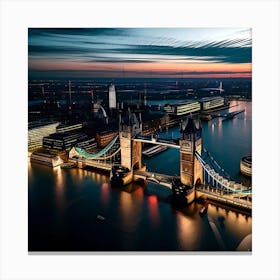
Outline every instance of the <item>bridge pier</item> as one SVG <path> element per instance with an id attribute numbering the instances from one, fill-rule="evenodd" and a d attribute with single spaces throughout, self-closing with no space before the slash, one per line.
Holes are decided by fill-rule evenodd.
<path id="1" fill-rule="evenodd" d="M 87 165 L 83 162 L 79 161 L 77 163 L 77 167 L 79 168 L 83 168 Z"/>

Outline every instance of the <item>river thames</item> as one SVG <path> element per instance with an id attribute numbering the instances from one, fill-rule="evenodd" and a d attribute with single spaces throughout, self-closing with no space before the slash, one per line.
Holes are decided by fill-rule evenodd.
<path id="1" fill-rule="evenodd" d="M 198 214 L 202 204 L 195 202 L 183 209 L 179 210 L 173 209 L 169 202 L 171 190 L 153 183 L 141 184 L 131 184 L 122 188 L 111 188 L 109 176 L 87 169 L 62 169 L 58 167 L 52 168 L 28 162 L 28 243 L 29 251 L 166 251 L 251 251 L 252 217 L 209 203 L 207 215 L 202 217 Z M 251 181 L 241 176 L 239 172 L 239 164 L 242 157 L 251 153 L 252 141 L 252 103 L 243 101 L 231 101 L 231 108 L 224 111 L 246 110 L 232 119 L 224 122 L 219 118 L 202 123 L 203 131 L 203 145 L 212 155 L 219 164 L 234 180 L 250 185 Z M 143 161 L 151 171 L 172 175 L 179 174 L 179 150 L 170 148 L 152 158 L 143 157 Z M 160 133 L 169 137 L 179 137 L 179 129 L 177 125 Z M 96 220 L 97 214 L 106 217 L 105 221 Z"/>

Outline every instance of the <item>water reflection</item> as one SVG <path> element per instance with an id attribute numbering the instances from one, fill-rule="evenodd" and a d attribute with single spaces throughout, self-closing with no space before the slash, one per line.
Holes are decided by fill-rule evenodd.
<path id="1" fill-rule="evenodd" d="M 180 249 L 185 250 L 196 250 L 201 240 L 201 226 L 198 226 L 199 220 L 190 218 L 192 217 L 186 216 L 181 212 L 177 212 L 176 214 L 177 224 L 177 228 L 178 240 L 180 247 Z"/>
<path id="2" fill-rule="evenodd" d="M 65 190 L 65 173 L 63 172 L 62 171 L 60 167 L 54 167 L 53 170 L 55 186 L 55 194 L 56 198 L 57 206 L 60 210 L 64 209 L 66 205 Z"/>
<path id="3" fill-rule="evenodd" d="M 122 191 L 119 194 L 119 203 L 120 221 L 122 225 L 123 230 L 130 232 L 134 231 L 138 227 L 139 221 L 141 217 L 142 206 L 143 200 L 143 196 L 139 195 L 135 195 L 133 191 L 133 193 Z"/>
<path id="4" fill-rule="evenodd" d="M 249 235 L 252 231 L 252 217 L 209 204 L 207 215 L 202 218 L 198 215 L 199 207 L 195 202 L 184 210 L 175 214 L 170 214 L 170 204 L 165 202 L 165 198 L 168 194 L 163 187 L 151 184 L 144 189 L 135 183 L 113 191 L 109 184 L 109 177 L 92 171 L 77 168 L 68 170 L 58 168 L 52 169 L 48 167 L 28 164 L 28 169 L 30 192 L 30 203 L 40 211 L 30 211 L 30 222 L 32 227 L 37 228 L 37 219 L 44 219 L 46 235 L 34 233 L 40 244 L 51 244 L 60 235 L 76 243 L 78 247 L 85 242 L 92 242 L 83 237 L 89 235 L 91 240 L 97 243 L 107 242 L 108 237 L 112 240 L 112 244 L 118 244 L 118 248 L 125 249 L 137 248 L 149 238 L 149 248 L 160 248 L 160 242 L 170 241 L 168 248 L 176 250 L 197 250 L 218 249 L 235 250 L 241 244 L 252 245 Z M 217 118 L 210 122 L 203 124 L 203 141 L 206 147 L 221 166 L 232 175 L 239 171 L 239 162 L 246 149 L 250 149 L 250 123 L 249 121 L 245 130 L 240 113 L 240 118 L 233 126 L 231 121 L 223 122 Z M 172 175 L 179 174 L 179 151 L 171 148 L 151 159 L 144 159 L 149 169 Z M 87 213 L 98 213 L 102 206 L 106 207 L 105 215 L 107 221 L 95 223 L 90 219 L 77 219 L 77 217 L 85 217 Z M 170 135 L 174 132 L 173 137 L 179 137 L 179 131 L 178 127 L 169 128 Z M 50 210 L 62 218 L 62 214 L 68 218 L 58 221 L 50 215 Z M 69 231 L 69 228 L 82 228 L 87 230 L 79 232 L 79 236 Z M 246 119 L 250 120 L 250 105 L 246 111 Z M 92 245 L 89 249 L 97 249 Z M 239 145 L 241 139 L 244 145 Z M 66 227 L 61 231 L 62 226 Z M 70 206 L 75 204 L 75 208 Z M 237 106 L 232 108 L 236 110 Z"/>
<path id="5" fill-rule="evenodd" d="M 29 156 L 28 159 L 28 181 L 32 181 L 33 179 L 33 170 L 31 164 Z M 29 188 L 31 185 L 32 184 L 29 184 Z"/>
<path id="6" fill-rule="evenodd" d="M 110 187 L 108 183 L 102 183 L 101 188 L 101 199 L 102 203 L 104 206 L 108 206 L 110 198 Z"/>
<path id="7" fill-rule="evenodd" d="M 157 228 L 160 222 L 159 209 L 158 203 L 158 199 L 156 195 L 150 195 L 148 198 L 148 204 L 149 216 L 151 223 L 151 224 L 153 228 Z"/>
<path id="8" fill-rule="evenodd" d="M 230 249 L 235 250 L 243 238 L 247 235 L 251 233 L 252 221 L 252 217 L 241 213 L 216 206 L 209 204 L 208 208 L 208 212 L 209 220 L 212 222 L 211 227 L 220 246 L 225 246 Z M 250 247 L 252 247 L 252 243 Z"/>
<path id="9" fill-rule="evenodd" d="M 83 172 L 84 173 L 82 169 L 78 168 L 77 169 L 78 172 L 77 173 L 78 180 L 81 181 L 83 178 L 83 174 L 84 176 Z"/>

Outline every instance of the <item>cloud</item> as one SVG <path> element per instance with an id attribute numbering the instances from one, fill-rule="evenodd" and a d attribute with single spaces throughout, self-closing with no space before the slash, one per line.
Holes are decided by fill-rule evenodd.
<path id="1" fill-rule="evenodd" d="M 126 55 L 133 55 L 134 59 L 130 56 L 129 60 L 134 62 L 141 61 L 153 61 L 155 62 L 159 60 L 170 60 L 170 56 L 174 56 L 174 60 L 180 60 L 183 62 L 194 59 L 206 62 L 237 63 L 250 63 L 252 60 L 252 52 L 251 47 L 226 46 L 230 43 L 228 42 L 212 42 L 204 45 L 196 46 L 173 47 L 173 46 L 141 45 L 125 45 L 121 47 L 116 47 L 112 46 L 105 49 L 93 44 L 91 47 L 78 46 L 57 46 L 29 45 L 29 57 L 36 56 L 42 57 L 47 56 L 47 57 L 52 56 L 56 58 L 64 57 L 68 56 L 70 60 L 71 56 L 80 55 L 85 55 L 80 57 L 80 61 L 93 61 L 93 59 L 88 60 L 87 58 L 90 54 L 96 61 L 113 62 L 127 62 L 128 58 L 122 58 Z M 161 56 L 154 59 L 151 59 L 151 55 Z M 122 56 L 120 58 L 116 57 L 116 53 Z M 142 57 L 147 54 L 147 60 Z M 142 55 L 141 59 L 139 59 L 138 55 Z"/>
<path id="2" fill-rule="evenodd" d="M 167 46 L 157 45 L 138 45 L 130 46 L 127 48 L 118 49 L 120 53 L 133 54 L 142 54 L 150 55 L 152 54 L 164 56 L 166 55 L 171 56 L 181 56 L 182 60 L 187 60 L 189 56 L 206 62 L 211 61 L 226 63 L 250 63 L 252 60 L 251 47 L 248 46 L 248 41 L 236 40 L 228 40 L 226 41 L 217 42 L 197 43 L 192 43 L 186 46 L 175 47 L 166 45 Z"/>
<path id="3" fill-rule="evenodd" d="M 63 62 L 62 61 L 88 63 L 110 63 L 115 64 L 120 63 L 163 63 L 196 63 L 245 64 L 252 63 L 252 43 L 251 34 L 249 29 L 239 31 L 231 34 L 228 38 L 212 39 L 215 37 L 199 40 L 194 35 L 192 40 L 188 40 L 186 36 L 184 37 L 175 36 L 176 31 L 181 32 L 188 29 L 178 29 L 174 28 L 174 38 L 172 35 L 172 29 L 168 29 L 165 35 L 157 36 L 158 29 L 102 28 L 29 28 L 28 47 L 29 62 L 36 61 L 47 61 L 49 60 Z M 165 34 L 165 29 L 160 29 L 161 34 Z M 176 71 L 169 74 L 176 75 Z M 28 64 L 32 67 L 32 62 Z"/>
<path id="4" fill-rule="evenodd" d="M 120 28 L 29 28 L 28 31 L 28 35 L 29 37 L 36 36 L 45 36 L 47 37 L 64 35 L 69 36 L 100 36 L 98 35 L 107 36 L 118 36 L 127 34 L 126 29 Z"/>

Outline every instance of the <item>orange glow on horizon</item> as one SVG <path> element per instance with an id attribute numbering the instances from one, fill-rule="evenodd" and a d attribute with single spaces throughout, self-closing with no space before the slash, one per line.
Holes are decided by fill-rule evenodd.
<path id="1" fill-rule="evenodd" d="M 112 71 L 112 76 L 117 75 L 117 76 L 124 75 L 127 77 L 143 76 L 147 75 L 147 77 L 156 76 L 162 76 L 195 77 L 252 77 L 252 64 L 250 63 L 237 64 L 221 63 L 187 63 L 153 62 L 122 63 L 94 62 L 66 61 L 48 60 L 38 59 L 38 60 L 29 60 L 29 68 L 34 70 L 57 71 L 101 71 L 100 75 L 104 76 L 104 72 L 108 72 L 110 76 Z"/>

